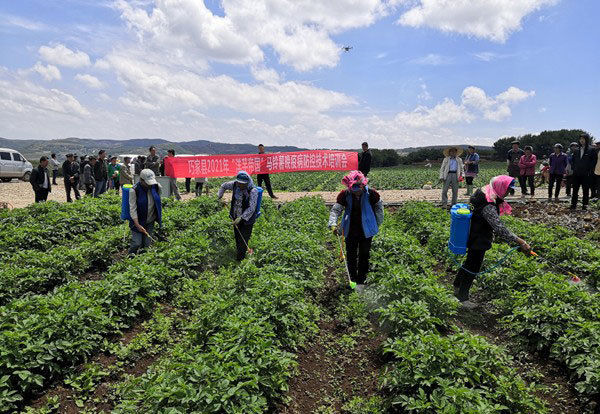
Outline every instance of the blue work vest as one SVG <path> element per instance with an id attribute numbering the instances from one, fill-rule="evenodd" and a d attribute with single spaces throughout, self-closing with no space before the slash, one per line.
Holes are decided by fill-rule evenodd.
<path id="1" fill-rule="evenodd" d="M 361 215 L 362 227 L 365 238 L 369 238 L 372 237 L 378 233 L 378 227 L 375 215 L 369 200 L 370 198 L 369 187 L 366 185 L 360 199 L 361 207 Z M 342 228 L 345 236 L 349 236 L 350 224 L 350 216 L 352 209 L 353 197 L 351 191 L 347 189 L 346 200 L 346 206 L 342 221 Z"/>
<path id="2" fill-rule="evenodd" d="M 147 190 L 141 187 L 140 182 L 132 188 L 135 192 L 137 205 L 138 221 L 141 226 L 146 227 L 148 212 L 148 203 Z M 151 191 L 154 201 L 154 205 L 156 212 L 157 221 L 161 226 L 162 222 L 162 212 L 161 199 L 158 190 L 158 185 L 151 185 Z M 133 220 L 130 220 L 130 228 L 134 231 L 139 232 L 133 224 Z"/>

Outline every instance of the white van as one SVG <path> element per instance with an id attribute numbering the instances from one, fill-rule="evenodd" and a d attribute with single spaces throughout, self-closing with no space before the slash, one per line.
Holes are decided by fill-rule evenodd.
<path id="1" fill-rule="evenodd" d="M 18 178 L 28 182 L 33 168 L 31 163 L 24 158 L 18 151 L 5 148 L 0 148 L 0 179 L 5 182 L 9 182 L 14 178 Z"/>

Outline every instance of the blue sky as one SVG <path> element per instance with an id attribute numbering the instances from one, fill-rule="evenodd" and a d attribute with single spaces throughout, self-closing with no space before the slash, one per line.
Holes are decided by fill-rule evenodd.
<path id="1" fill-rule="evenodd" d="M 599 136 L 600 56 L 598 51 L 600 3 L 590 0 L 339 0 L 332 2 L 301 0 L 0 0 L 0 137 L 56 139 L 69 136 L 116 139 L 149 137 L 176 140 L 206 139 L 225 142 L 263 142 L 267 145 L 285 144 L 309 147 L 355 147 L 365 139 L 375 147 L 399 147 L 469 142 L 488 145 L 501 136 L 540 132 L 545 129 L 581 128 Z M 348 53 L 341 51 L 345 44 L 353 47 Z"/>

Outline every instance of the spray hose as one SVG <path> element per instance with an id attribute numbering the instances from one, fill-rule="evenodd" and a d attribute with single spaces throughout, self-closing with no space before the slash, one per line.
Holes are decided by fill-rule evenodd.
<path id="1" fill-rule="evenodd" d="M 498 261 L 493 265 L 485 270 L 480 272 L 473 272 L 467 269 L 461 264 L 457 261 L 456 256 L 458 256 L 450 252 L 450 256 L 455 265 L 467 273 L 472 275 L 477 276 L 488 273 L 494 270 L 499 267 L 516 251 L 521 248 L 518 246 L 512 248 Z M 563 272 L 571 277 L 570 283 L 576 284 L 580 282 L 581 280 L 577 275 L 561 267 L 538 255 L 535 251 L 531 250 L 529 255 L 540 259 L 548 265 L 557 268 Z"/>
<path id="2" fill-rule="evenodd" d="M 495 264 L 483 271 L 477 272 L 473 272 L 467 269 L 461 264 L 457 261 L 456 256 L 458 256 L 450 252 L 450 256 L 455 265 L 458 266 L 460 271 L 461 269 L 467 273 L 472 275 L 477 276 L 488 273 L 494 270 L 499 267 L 516 251 L 520 249 L 520 246 L 511 248 L 500 260 L 498 260 Z"/>

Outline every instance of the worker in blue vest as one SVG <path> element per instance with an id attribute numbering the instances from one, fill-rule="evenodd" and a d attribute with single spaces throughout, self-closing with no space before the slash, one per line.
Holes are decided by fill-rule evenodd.
<path id="1" fill-rule="evenodd" d="M 363 291 L 369 269 L 370 250 L 373 236 L 377 235 L 379 227 L 383 221 L 383 204 L 377 191 L 368 187 L 368 180 L 361 171 L 352 171 L 342 179 L 342 183 L 348 188 L 340 192 L 330 214 L 328 225 L 337 236 L 339 232 L 337 223 L 339 216 L 343 214 L 341 224 L 342 234 L 345 238 L 346 244 L 346 257 L 350 281 L 357 283 L 356 290 Z"/>
<path id="2" fill-rule="evenodd" d="M 139 250 L 150 246 L 156 222 L 160 226 L 162 222 L 161 196 L 161 186 L 156 180 L 154 172 L 149 169 L 143 169 L 140 174 L 140 180 L 129 192 L 129 211 L 131 219 L 129 223 L 132 233 L 132 238 L 129 250 L 129 254 L 136 254 Z"/>
<path id="3" fill-rule="evenodd" d="M 471 309 L 476 308 L 477 304 L 469 300 L 469 292 L 476 275 L 480 272 L 486 251 L 491 248 L 494 236 L 510 243 L 518 244 L 523 252 L 528 252 L 532 249 L 525 241 L 514 234 L 500 221 L 500 215 L 511 214 L 512 208 L 504 199 L 510 194 L 514 194 L 516 179 L 506 175 L 502 175 L 493 178 L 483 189 L 479 189 L 471 196 L 470 200 L 473 210 L 467 246 L 467 256 L 454 281 L 454 294 L 461 303 L 463 308 Z"/>
<path id="4" fill-rule="evenodd" d="M 257 208 L 259 196 L 259 189 L 255 187 L 252 179 L 248 173 L 244 171 L 239 171 L 235 179 L 222 184 L 218 193 L 218 199 L 222 199 L 223 194 L 227 190 L 232 190 L 232 198 L 230 206 L 230 217 L 233 221 L 234 235 L 236 243 L 236 260 L 242 261 L 245 257 L 252 231 L 257 215 Z"/>

